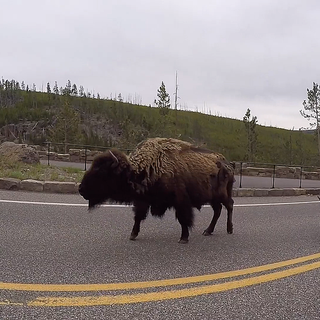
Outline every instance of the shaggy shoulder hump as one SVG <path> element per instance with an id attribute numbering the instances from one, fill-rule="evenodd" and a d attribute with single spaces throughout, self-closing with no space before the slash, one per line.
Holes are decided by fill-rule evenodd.
<path id="1" fill-rule="evenodd" d="M 136 173 L 145 172 L 147 180 L 151 181 L 162 175 L 165 171 L 166 174 L 173 174 L 173 169 L 178 158 L 180 152 L 185 149 L 190 149 L 191 144 L 180 140 L 169 138 L 150 138 L 140 143 L 136 148 L 129 156 L 130 162 Z"/>

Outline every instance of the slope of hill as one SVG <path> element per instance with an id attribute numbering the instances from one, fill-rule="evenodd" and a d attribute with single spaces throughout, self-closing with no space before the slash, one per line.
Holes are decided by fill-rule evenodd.
<path id="1" fill-rule="evenodd" d="M 165 116 L 161 115 L 157 108 L 132 104 L 118 101 L 92 98 L 69 94 L 45 93 L 18 89 L 10 91 L 0 90 L 0 141 L 14 141 L 22 143 L 39 144 L 48 141 L 107 146 L 113 146 L 124 149 L 131 149 L 139 142 L 145 138 L 158 136 L 167 137 L 175 137 L 198 144 L 222 153 L 230 160 L 243 161 L 247 160 L 247 137 L 244 123 L 240 120 L 226 118 L 208 115 L 190 111 L 172 110 Z M 257 143 L 254 159 L 256 162 L 304 165 L 319 165 L 316 137 L 310 133 L 256 125 Z"/>

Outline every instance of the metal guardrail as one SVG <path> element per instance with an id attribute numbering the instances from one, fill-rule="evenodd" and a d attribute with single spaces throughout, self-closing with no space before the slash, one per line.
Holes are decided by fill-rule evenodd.
<path id="1" fill-rule="evenodd" d="M 50 165 L 50 156 L 52 149 L 52 147 L 56 146 L 65 148 L 63 149 L 65 150 L 69 150 L 71 146 L 73 148 L 78 148 L 84 150 L 84 170 L 87 170 L 88 156 L 88 150 L 93 150 L 104 151 L 109 149 L 113 147 L 110 146 L 106 147 L 106 146 L 86 145 L 77 144 L 61 143 L 44 142 L 44 145 L 46 145 L 47 153 L 47 164 Z M 131 149 L 119 149 L 122 151 L 127 153 L 131 151 Z"/>
<path id="2" fill-rule="evenodd" d="M 319 167 L 312 166 L 292 165 L 285 164 L 263 163 L 256 162 L 238 161 L 233 161 L 236 165 L 236 174 L 239 175 L 239 188 L 243 188 L 243 176 L 247 176 L 243 174 L 244 169 L 249 168 L 256 168 L 271 169 L 271 188 L 275 188 L 275 183 L 276 179 L 281 177 L 277 177 L 277 168 L 281 167 L 288 168 L 298 168 L 299 172 L 299 177 L 293 179 L 299 179 L 299 188 L 302 188 L 302 182 L 303 178 L 304 170 L 311 171 L 320 171 Z M 76 144 L 72 144 L 45 142 L 44 145 L 46 146 L 47 154 L 47 164 L 50 165 L 50 158 L 51 152 L 55 147 L 57 150 L 57 147 L 61 149 L 68 150 L 71 148 L 76 148 L 84 151 L 84 161 L 79 163 L 84 163 L 84 170 L 87 170 L 87 164 L 91 162 L 88 160 L 88 150 L 93 151 L 95 150 L 100 151 L 104 151 L 113 147 L 109 146 L 86 145 Z M 129 153 L 133 149 L 119 149 L 124 152 Z"/>
<path id="3" fill-rule="evenodd" d="M 312 172 L 315 171 L 320 171 L 320 168 L 315 166 L 309 166 L 281 164 L 268 163 L 246 162 L 240 161 L 242 162 L 235 162 L 235 163 L 240 165 L 239 174 L 239 187 L 242 188 L 243 168 L 245 163 L 247 169 L 247 167 L 258 168 L 263 168 L 265 169 L 270 168 L 272 171 L 271 177 L 272 179 L 271 188 L 275 188 L 275 182 L 276 178 L 286 178 L 284 177 L 277 177 L 276 170 L 278 168 L 297 168 L 299 171 L 299 177 L 297 178 L 292 178 L 295 179 L 299 179 L 299 188 L 302 188 L 302 182 L 303 178 L 304 170 Z"/>

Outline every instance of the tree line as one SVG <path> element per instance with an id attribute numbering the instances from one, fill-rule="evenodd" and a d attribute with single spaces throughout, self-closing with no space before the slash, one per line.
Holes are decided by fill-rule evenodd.
<path id="1" fill-rule="evenodd" d="M 87 98 L 97 99 L 101 99 L 100 93 L 91 92 L 85 89 L 83 85 L 78 85 L 68 80 L 65 86 L 59 86 L 57 81 L 54 81 L 53 85 L 48 82 L 47 81 L 45 89 L 42 86 L 41 90 L 38 90 L 35 83 L 30 86 L 23 81 L 21 82 L 14 80 L 5 80 L 3 77 L 0 82 L 0 107 L 6 107 L 15 106 L 17 102 L 21 101 L 22 96 L 22 92 L 25 92 L 31 94 L 35 92 L 40 92 L 45 93 L 52 98 L 57 99 L 62 96 L 80 97 Z M 141 104 L 141 97 L 138 95 L 128 95 L 125 99 L 121 93 L 113 95 L 111 92 L 110 99 L 108 96 L 106 99 L 115 101 L 132 103 L 137 104 Z"/>

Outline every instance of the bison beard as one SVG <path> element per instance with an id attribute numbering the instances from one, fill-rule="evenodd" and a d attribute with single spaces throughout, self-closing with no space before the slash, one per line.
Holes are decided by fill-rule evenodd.
<path id="1" fill-rule="evenodd" d="M 233 167 L 222 155 L 206 149 L 199 148 L 186 142 L 177 139 L 153 138 L 140 143 L 134 151 L 128 156 L 115 148 L 96 157 L 90 168 L 85 174 L 79 188 L 79 192 L 89 203 L 89 209 L 93 209 L 98 205 L 106 201 L 129 204 L 133 204 L 134 218 L 134 225 L 129 239 L 134 240 L 139 234 L 141 221 L 146 219 L 149 209 L 153 216 L 162 217 L 168 208 L 175 208 L 176 217 L 181 226 L 181 232 L 180 243 L 187 243 L 189 238 L 189 230 L 193 225 L 194 216 L 193 208 L 201 209 L 204 204 L 210 204 L 214 212 L 213 217 L 208 227 L 202 234 L 211 235 L 220 216 L 223 204 L 227 210 L 227 233 L 233 233 L 232 217 L 233 207 L 232 191 L 234 179 Z"/>

